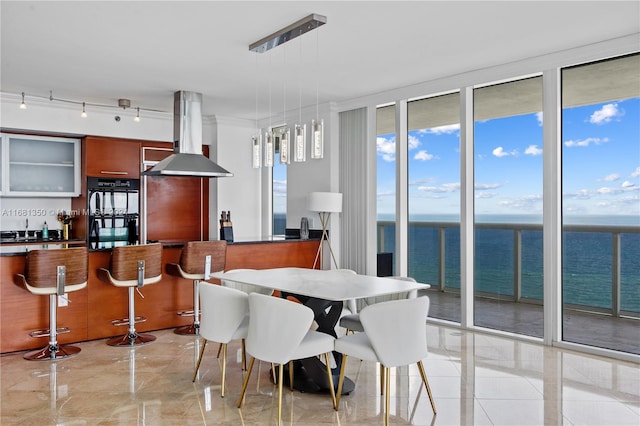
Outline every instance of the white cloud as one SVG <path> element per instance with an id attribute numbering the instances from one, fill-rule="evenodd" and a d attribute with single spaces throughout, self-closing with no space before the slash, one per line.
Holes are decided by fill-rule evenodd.
<path id="1" fill-rule="evenodd" d="M 537 147 L 537 145 L 531 145 L 525 150 L 525 154 L 534 156 L 541 155 L 543 151 L 542 149 Z"/>
<path id="2" fill-rule="evenodd" d="M 431 184 L 435 182 L 436 180 L 435 178 L 431 177 L 429 178 L 412 181 L 408 183 L 411 186 L 420 185 Z"/>
<path id="3" fill-rule="evenodd" d="M 570 140 L 563 143 L 567 147 L 587 147 L 591 144 L 600 145 L 598 144 L 610 142 L 608 138 L 585 138 L 587 139 L 577 140 Z"/>
<path id="4" fill-rule="evenodd" d="M 274 196 L 279 197 L 286 197 L 287 187 L 287 181 L 285 180 L 274 180 L 273 183 L 273 192 Z"/>
<path id="5" fill-rule="evenodd" d="M 415 160 L 428 161 L 433 159 L 436 158 L 433 154 L 429 154 L 426 150 L 420 150 L 413 157 Z"/>
<path id="6" fill-rule="evenodd" d="M 508 207 L 531 212 L 533 210 L 538 207 L 543 198 L 541 194 L 534 195 L 529 195 L 512 199 L 500 201 L 498 204 L 505 207 Z"/>
<path id="7" fill-rule="evenodd" d="M 492 153 L 494 156 L 499 157 L 508 156 L 509 154 L 505 152 L 504 151 L 502 147 L 496 147 L 492 152 Z"/>
<path id="8" fill-rule="evenodd" d="M 517 150 L 513 150 L 509 152 L 505 151 L 502 146 L 495 148 L 492 152 L 493 155 L 500 158 L 502 157 L 509 156 L 515 156 L 519 155 Z"/>
<path id="9" fill-rule="evenodd" d="M 409 135 L 408 140 L 408 149 L 411 150 L 417 148 L 420 144 L 420 143 L 419 139 L 412 135 Z"/>
<path id="10" fill-rule="evenodd" d="M 637 167 L 634 172 L 631 173 L 631 177 L 633 178 L 640 177 L 640 167 Z"/>
<path id="11" fill-rule="evenodd" d="M 624 115 L 622 111 L 619 110 L 617 104 L 605 104 L 601 109 L 596 111 L 590 116 L 589 121 L 592 124 L 605 124 L 612 121 L 615 118 Z"/>
<path id="12" fill-rule="evenodd" d="M 612 173 L 612 174 L 605 176 L 602 180 L 609 182 L 612 182 L 618 180 L 620 177 L 620 175 L 616 173 Z"/>
<path id="13" fill-rule="evenodd" d="M 475 193 L 475 198 L 480 199 L 485 199 L 492 198 L 496 195 L 493 193 L 484 191 L 480 191 Z"/>
<path id="14" fill-rule="evenodd" d="M 377 139 L 377 151 L 378 155 L 381 155 L 384 161 L 391 162 L 395 161 L 395 138 L 385 139 L 387 138 L 379 137 Z"/>
<path id="15" fill-rule="evenodd" d="M 451 134 L 456 132 L 460 130 L 460 124 L 458 123 L 456 124 L 442 126 L 426 129 L 420 129 L 419 132 L 422 133 L 427 133 L 439 135 L 440 134 Z"/>
<path id="16" fill-rule="evenodd" d="M 628 181 L 624 181 L 621 185 L 624 188 L 630 188 L 636 185 L 632 182 Z"/>
<path id="17" fill-rule="evenodd" d="M 579 190 L 574 193 L 567 193 L 563 194 L 564 199 L 565 198 L 569 198 L 585 200 L 591 199 L 594 194 L 593 191 L 586 189 L 583 189 Z"/>
<path id="18" fill-rule="evenodd" d="M 536 118 L 539 125 L 540 126 L 544 125 L 543 124 L 543 112 L 537 112 L 536 114 Z"/>
<path id="19" fill-rule="evenodd" d="M 460 187 L 460 183 L 456 182 L 454 183 L 446 183 L 439 186 L 419 186 L 417 189 L 422 192 L 437 193 L 449 193 L 457 191 Z"/>
<path id="20" fill-rule="evenodd" d="M 384 192 L 378 192 L 377 195 L 378 198 L 382 198 L 386 197 L 395 196 L 395 191 L 388 191 Z"/>
<path id="21" fill-rule="evenodd" d="M 475 191 L 476 190 L 491 189 L 495 189 L 501 187 L 502 185 L 497 183 L 485 184 L 480 183 L 476 183 L 474 186 Z"/>

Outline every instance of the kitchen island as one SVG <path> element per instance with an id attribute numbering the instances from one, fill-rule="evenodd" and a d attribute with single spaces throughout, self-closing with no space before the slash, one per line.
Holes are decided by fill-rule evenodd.
<path id="1" fill-rule="evenodd" d="M 64 244 L 48 244 L 44 248 L 42 242 L 28 244 L 0 244 L 0 353 L 38 348 L 46 344 L 46 340 L 29 337 L 30 331 L 47 328 L 49 323 L 48 308 L 48 298 L 34 295 L 14 283 L 14 276 L 24 271 L 27 250 L 64 248 Z M 87 288 L 69 294 L 69 305 L 58 307 L 58 327 L 70 327 L 71 332 L 58 335 L 58 341 L 62 344 L 98 339 L 119 335 L 126 331 L 126 327 L 112 325 L 110 320 L 127 317 L 127 292 L 98 279 L 97 269 L 108 267 L 111 251 L 102 249 L 89 252 L 89 276 Z M 246 268 L 261 269 L 284 267 L 296 267 L 311 268 L 317 251 L 319 240 L 303 240 L 268 237 L 229 243 L 227 247 L 226 270 Z M 192 281 L 165 274 L 159 283 L 143 287 L 141 291 L 145 298 L 136 297 L 136 314 L 147 318 L 146 322 L 136 324 L 136 329 L 141 332 L 176 327 L 192 323 L 192 318 L 178 316 L 176 312 L 191 309 L 193 304 L 193 286 Z M 163 272 L 166 264 L 179 262 L 183 242 L 177 241 L 163 242 Z"/>

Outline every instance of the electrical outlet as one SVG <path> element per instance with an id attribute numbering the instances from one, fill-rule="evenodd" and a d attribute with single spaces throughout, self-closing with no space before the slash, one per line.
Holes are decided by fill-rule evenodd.
<path id="1" fill-rule="evenodd" d="M 64 293 L 66 294 L 60 295 L 58 297 L 58 307 L 64 307 L 68 306 L 69 301 L 68 298 L 68 294 Z"/>

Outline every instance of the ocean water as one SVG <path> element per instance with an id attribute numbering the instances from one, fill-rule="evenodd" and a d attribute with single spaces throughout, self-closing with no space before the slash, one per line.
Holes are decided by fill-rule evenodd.
<path id="1" fill-rule="evenodd" d="M 571 232 L 565 231 L 563 235 L 563 303 L 608 309 L 612 308 L 612 265 L 613 259 L 612 236 L 611 232 Z M 444 232 L 445 250 L 445 286 L 454 289 L 460 289 L 460 237 L 456 219 L 452 216 L 423 216 L 411 219 L 409 225 L 409 275 L 422 282 L 438 283 L 439 229 L 434 226 L 429 226 L 429 222 L 446 222 L 452 224 Z M 512 297 L 514 293 L 514 231 L 510 229 L 487 229 L 477 228 L 475 232 L 475 286 L 477 291 Z M 622 311 L 640 313 L 640 233 L 622 233 L 620 237 L 620 298 Z M 522 297 L 543 300 L 543 251 L 542 230 L 522 230 L 521 235 L 521 269 Z M 614 224 L 610 218 L 598 217 L 589 219 L 584 217 L 567 223 L 586 225 L 618 225 L 633 226 L 640 225 L 638 217 L 619 217 Z M 542 224 L 533 217 L 503 215 L 483 218 L 481 223 L 528 224 Z M 395 252 L 395 225 L 384 223 L 384 248 L 380 251 Z M 378 218 L 383 222 L 389 218 Z"/>
<path id="2" fill-rule="evenodd" d="M 612 308 L 612 279 L 613 261 L 612 234 L 608 232 L 565 232 L 563 236 L 563 303 L 599 308 L 607 310 Z M 460 249 L 459 218 L 454 215 L 417 215 L 410 218 L 409 229 L 409 275 L 421 282 L 438 284 L 439 228 L 428 225 L 435 222 L 451 224 L 445 231 L 445 287 L 455 289 L 460 288 Z M 476 291 L 507 296 L 514 296 L 514 231 L 510 229 L 486 229 L 478 228 L 475 235 L 475 281 Z M 640 233 L 622 233 L 620 240 L 620 292 L 621 310 L 640 314 Z M 521 267 L 522 297 L 532 299 L 543 300 L 543 243 L 541 230 L 522 230 L 521 235 Z M 640 216 L 579 216 L 565 218 L 565 224 L 602 226 L 609 225 L 640 227 Z M 502 215 L 482 216 L 478 215 L 477 222 L 487 224 L 542 224 L 542 218 L 537 215 Z M 395 252 L 395 228 L 392 215 L 378 215 L 378 222 L 385 222 L 383 252 Z M 285 214 L 275 214 L 274 219 L 274 234 L 284 234 L 286 219 Z"/>

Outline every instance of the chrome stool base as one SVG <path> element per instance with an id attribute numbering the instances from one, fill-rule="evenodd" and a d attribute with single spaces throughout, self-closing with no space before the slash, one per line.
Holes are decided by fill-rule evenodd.
<path id="1" fill-rule="evenodd" d="M 23 357 L 24 359 L 32 361 L 45 361 L 61 359 L 71 357 L 79 354 L 81 350 L 79 347 L 64 345 L 49 345 L 43 348 L 25 353 Z"/>
<path id="2" fill-rule="evenodd" d="M 140 346 L 145 345 L 151 343 L 156 340 L 156 337 L 152 335 L 143 333 L 136 333 L 132 334 L 128 334 L 112 338 L 107 341 L 107 344 L 111 346 L 125 347 Z"/>
<path id="3" fill-rule="evenodd" d="M 199 335 L 199 324 L 191 324 L 189 325 L 181 326 L 174 329 L 174 333 L 180 335 Z"/>

